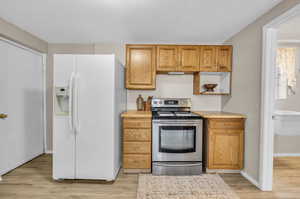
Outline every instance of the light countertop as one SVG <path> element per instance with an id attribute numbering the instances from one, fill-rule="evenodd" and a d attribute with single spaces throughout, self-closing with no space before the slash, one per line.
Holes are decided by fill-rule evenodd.
<path id="1" fill-rule="evenodd" d="M 194 113 L 199 115 L 204 118 L 212 119 L 216 119 L 233 118 L 246 118 L 246 115 L 241 114 L 237 113 L 226 112 L 218 111 L 193 111 Z"/>
<path id="2" fill-rule="evenodd" d="M 152 118 L 152 112 L 150 111 L 141 111 L 133 110 L 129 110 L 124 112 L 121 114 L 121 117 L 126 118 L 130 118 L 128 117 L 135 118 Z"/>
<path id="3" fill-rule="evenodd" d="M 218 111 L 193 111 L 193 113 L 197 114 L 204 118 L 212 119 L 233 118 L 246 118 L 246 115 L 237 113 L 226 112 Z M 141 111 L 133 110 L 129 110 L 124 112 L 121 114 L 121 117 L 126 118 L 126 117 L 137 118 L 151 118 L 152 116 L 152 112 L 150 111 Z"/>

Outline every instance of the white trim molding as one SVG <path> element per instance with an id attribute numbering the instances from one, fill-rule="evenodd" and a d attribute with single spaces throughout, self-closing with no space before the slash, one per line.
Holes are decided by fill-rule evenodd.
<path id="1" fill-rule="evenodd" d="M 239 170 L 233 170 L 219 169 L 206 169 L 206 173 L 241 173 L 241 171 Z"/>
<path id="2" fill-rule="evenodd" d="M 300 157 L 300 153 L 274 153 L 274 157 Z"/>
<path id="3" fill-rule="evenodd" d="M 249 175 L 244 171 L 242 171 L 240 172 L 242 176 L 252 183 L 254 185 L 259 188 L 260 188 L 259 183 L 258 181 L 257 181 Z"/>
<path id="4" fill-rule="evenodd" d="M 44 151 L 46 152 L 48 148 L 47 141 L 47 133 L 48 135 L 47 128 L 48 124 L 47 119 L 47 58 L 46 54 L 43 54 L 43 90 L 44 88 L 43 97 L 43 116 L 44 118 L 43 123 L 44 121 L 43 126 L 44 131 L 43 133 Z"/>
<path id="5" fill-rule="evenodd" d="M 275 69 L 273 66 L 275 65 L 277 42 L 277 30 L 272 28 L 263 28 L 263 63 L 262 70 L 261 107 L 261 124 L 260 147 L 261 152 L 260 159 L 260 173 L 259 171 L 260 186 L 263 191 L 272 191 L 273 171 L 273 161 L 274 129 L 274 123 L 272 118 L 274 110 L 274 105 L 275 97 L 274 99 L 275 83 L 275 75 L 274 73 Z"/>
<path id="6" fill-rule="evenodd" d="M 296 44 L 300 44 L 300 40 L 278 40 L 278 43 L 283 43 L 283 44 L 287 43 Z"/>
<path id="7" fill-rule="evenodd" d="M 274 122 L 272 118 L 274 111 L 274 105 L 275 99 L 274 95 L 275 87 L 275 72 L 276 54 L 277 42 L 278 44 L 277 35 L 277 30 L 280 25 L 295 16 L 300 15 L 300 3 L 294 7 L 270 22 L 263 27 L 263 42 L 262 57 L 261 96 L 261 118 L 260 141 L 259 183 L 260 189 L 264 191 L 271 191 L 273 184 L 273 162 L 274 128 Z"/>
<path id="8" fill-rule="evenodd" d="M 47 150 L 46 149 L 45 154 L 53 154 L 53 151 L 51 150 Z"/>

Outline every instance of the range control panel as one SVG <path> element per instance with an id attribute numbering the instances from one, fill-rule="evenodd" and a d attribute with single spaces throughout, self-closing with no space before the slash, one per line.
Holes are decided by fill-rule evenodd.
<path id="1" fill-rule="evenodd" d="M 152 107 L 185 107 L 190 108 L 191 106 L 191 99 L 187 98 L 153 98 L 152 101 Z"/>

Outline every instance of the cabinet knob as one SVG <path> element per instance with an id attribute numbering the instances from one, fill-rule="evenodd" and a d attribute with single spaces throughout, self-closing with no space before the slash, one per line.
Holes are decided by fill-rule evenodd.
<path id="1" fill-rule="evenodd" d="M 9 116 L 7 114 L 1 113 L 0 115 L 0 119 L 5 119 Z"/>

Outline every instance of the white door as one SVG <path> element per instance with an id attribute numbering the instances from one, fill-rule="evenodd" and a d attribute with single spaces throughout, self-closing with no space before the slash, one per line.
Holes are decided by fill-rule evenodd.
<path id="1" fill-rule="evenodd" d="M 76 60 L 77 66 L 77 72 L 78 76 L 75 85 L 76 83 L 78 89 L 77 102 L 78 106 L 77 109 L 78 123 L 76 133 L 76 178 L 81 179 L 106 179 L 110 180 L 113 172 L 113 141 L 114 97 L 114 72 L 115 68 L 113 55 L 79 55 Z"/>
<path id="2" fill-rule="evenodd" d="M 0 113 L 8 114 L 6 119 L 0 119 L 0 175 L 2 175 L 26 162 L 43 153 L 44 149 L 43 144 L 44 140 L 44 131 L 43 126 L 44 122 L 43 109 L 43 57 L 38 54 L 11 44 L 6 42 L 0 39 Z"/>

